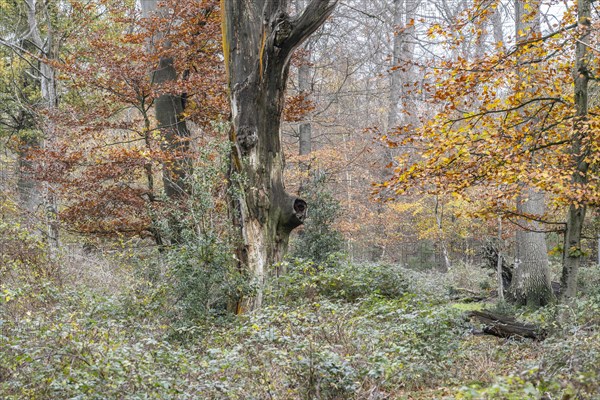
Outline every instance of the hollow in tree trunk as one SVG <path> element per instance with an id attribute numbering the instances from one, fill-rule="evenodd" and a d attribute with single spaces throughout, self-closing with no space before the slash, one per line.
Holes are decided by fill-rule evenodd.
<path id="1" fill-rule="evenodd" d="M 232 177 L 236 185 L 234 222 L 241 230 L 242 241 L 237 255 L 241 266 L 247 269 L 255 289 L 254 295 L 243 298 L 236 307 L 239 313 L 260 307 L 262 299 L 262 288 L 270 266 L 281 260 L 287 248 L 290 232 L 305 220 L 307 205 L 305 201 L 286 192 L 283 180 L 284 161 L 280 135 L 280 125 L 284 102 L 284 95 L 289 69 L 289 62 L 292 52 L 324 22 L 334 9 L 337 0 L 312 0 L 300 14 L 293 17 L 288 14 L 288 0 L 259 0 L 255 1 L 223 0 L 221 4 L 223 16 L 223 45 L 230 92 L 230 100 L 232 112 L 230 138 L 233 144 L 232 159 Z"/>

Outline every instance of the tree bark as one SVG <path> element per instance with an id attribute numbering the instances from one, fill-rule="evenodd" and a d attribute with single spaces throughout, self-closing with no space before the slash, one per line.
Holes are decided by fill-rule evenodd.
<path id="1" fill-rule="evenodd" d="M 312 126 L 310 121 L 301 121 L 299 128 L 299 155 L 307 155 L 311 153 L 312 149 Z M 308 96 L 311 90 L 310 73 L 310 68 L 309 64 L 310 60 L 310 54 L 305 61 L 304 59 L 298 70 L 298 88 L 301 95 Z"/>
<path id="2" fill-rule="evenodd" d="M 554 299 L 549 272 L 548 263 L 547 247 L 545 235 L 541 230 L 540 223 L 533 221 L 525 221 L 521 224 L 527 229 L 516 231 L 516 254 L 512 280 L 509 289 L 508 298 L 518 304 L 534 307 L 539 307 L 550 303 Z M 518 198 L 518 212 L 523 215 L 540 216 L 544 215 L 544 206 L 545 202 L 543 194 L 533 189 L 526 189 L 525 194 L 526 198 Z"/>
<path id="3" fill-rule="evenodd" d="M 438 196 L 435 196 L 435 214 L 437 227 L 439 236 L 439 240 L 442 250 L 443 261 L 442 268 L 442 272 L 448 272 L 452 267 L 446 243 L 445 234 L 443 228 L 443 205 L 440 205 L 439 198 Z"/>
<path id="4" fill-rule="evenodd" d="M 48 183 L 43 184 L 36 180 L 27 169 L 31 164 L 26 158 L 27 149 L 48 147 L 53 141 L 55 134 L 55 125 L 51 117 L 38 121 L 38 127 L 42 133 L 41 138 L 32 138 L 20 152 L 20 173 L 18 185 L 20 190 L 20 198 L 29 212 L 37 212 L 42 205 L 44 213 L 44 219 L 46 226 L 45 235 L 52 255 L 56 249 L 59 240 L 57 199 Z M 50 62 L 58 60 L 58 50 L 54 36 L 54 29 L 48 3 L 42 3 L 40 11 L 36 0 L 25 0 L 29 33 L 28 39 L 36 48 L 36 53 L 40 56 L 38 77 L 43 101 L 42 106 L 46 112 L 51 113 L 58 107 L 57 81 L 55 68 Z M 43 34 L 39 26 L 38 11 L 44 14 L 46 24 Z"/>
<path id="5" fill-rule="evenodd" d="M 239 262 L 248 272 L 256 290 L 254 296 L 244 298 L 238 305 L 238 314 L 261 306 L 262 298 L 262 288 L 270 266 L 282 259 L 287 247 L 290 232 L 305 220 L 307 205 L 305 201 L 287 193 L 283 181 L 284 158 L 281 146 L 280 127 L 290 56 L 301 43 L 323 24 L 336 5 L 337 0 L 312 0 L 298 16 L 290 17 L 287 12 L 288 0 L 260 0 L 254 1 L 222 0 L 223 42 L 232 110 L 230 138 L 234 146 L 232 153 L 232 179 L 236 180 L 238 190 L 234 200 L 237 210 L 234 221 L 241 229 L 242 241 L 238 254 Z"/>
<path id="6" fill-rule="evenodd" d="M 162 138 L 161 145 L 162 150 L 172 159 L 163 163 L 162 176 L 164 192 L 169 199 L 177 201 L 188 191 L 186 187 L 186 179 L 191 171 L 191 161 L 189 155 L 190 133 L 183 115 L 185 104 L 184 96 L 180 94 L 175 94 L 166 86 L 177 80 L 178 74 L 174 65 L 174 57 L 160 57 L 157 66 L 151 71 L 151 83 L 161 92 L 154 100 L 155 115 Z M 159 0 L 141 0 L 143 18 L 149 18 L 154 15 L 161 16 L 168 15 L 168 11 Z M 165 37 L 166 31 L 151 37 L 149 49 L 153 53 L 161 49 L 168 49 L 171 45 Z M 171 242 L 176 243 L 181 240 L 181 226 L 178 216 L 171 216 L 169 223 L 170 231 L 169 238 Z"/>
<path id="7" fill-rule="evenodd" d="M 554 299 L 550 281 L 546 239 L 540 223 L 529 219 L 523 219 L 520 229 L 516 234 L 516 248 L 515 267 L 513 273 L 513 278 L 506 297 L 517 304 L 538 307 L 548 304 Z M 515 5 L 515 33 L 518 43 L 535 35 L 539 34 L 539 4 L 529 4 L 533 7 L 531 12 L 526 12 L 524 0 L 516 0 Z M 521 195 L 517 200 L 517 212 L 522 215 L 537 217 L 542 217 L 545 211 L 545 199 L 543 194 L 535 189 L 524 187 Z M 527 79 L 526 71 L 519 71 L 523 79 Z M 525 59 L 518 62 L 524 68 Z M 536 119 L 532 119 L 531 123 L 536 123 Z"/>
<path id="8" fill-rule="evenodd" d="M 164 166 L 163 177 L 164 190 L 169 198 L 178 197 L 185 193 L 185 179 L 189 172 L 191 161 L 188 156 L 190 134 L 186 122 L 182 117 L 185 102 L 182 94 L 174 94 L 167 91 L 158 96 L 154 101 L 155 115 L 164 140 L 163 148 L 171 153 L 175 160 L 172 164 Z M 177 80 L 177 72 L 174 65 L 174 57 L 161 57 L 156 67 L 151 74 L 151 81 L 160 90 L 161 86 Z M 153 14 L 162 15 L 168 11 L 159 7 L 160 0 L 142 0 L 142 10 L 144 18 L 150 18 Z M 161 35 L 157 35 L 151 39 L 152 44 L 150 50 L 157 51 L 157 43 L 163 48 L 170 48 L 170 43 Z"/>
<path id="9" fill-rule="evenodd" d="M 574 187 L 580 187 L 586 184 L 589 165 L 586 159 L 589 152 L 588 144 L 585 144 L 589 126 L 587 122 L 588 114 L 588 86 L 590 75 L 589 65 L 591 55 L 589 49 L 589 37 L 591 25 L 591 0 L 577 0 L 578 39 L 576 45 L 575 64 L 573 70 L 573 77 L 575 86 L 574 93 L 574 99 L 576 110 L 576 118 L 574 123 L 572 143 L 570 152 L 573 159 L 575 170 L 571 178 L 572 183 Z M 586 211 L 586 206 L 572 201 L 569 207 L 566 220 L 566 230 L 564 239 L 563 258 L 563 267 L 561 281 L 562 291 L 560 300 L 567 302 L 576 296 L 577 288 L 577 277 L 582 255 L 581 244 L 581 237 Z"/>

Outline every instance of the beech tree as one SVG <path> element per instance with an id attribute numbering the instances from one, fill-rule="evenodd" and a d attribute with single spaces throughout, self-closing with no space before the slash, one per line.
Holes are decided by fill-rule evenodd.
<path id="1" fill-rule="evenodd" d="M 542 224 L 537 221 L 524 219 L 521 223 L 521 229 L 516 231 L 516 241 L 515 267 L 511 284 L 508 293 L 508 298 L 519 304 L 525 304 L 539 307 L 547 304 L 554 299 L 550 278 L 546 239 Z M 516 0 L 515 5 L 515 36 L 518 44 L 540 36 L 540 6 L 539 2 L 528 3 L 521 0 Z M 524 188 L 522 193 L 517 199 L 517 213 L 525 215 L 530 215 L 537 219 L 542 219 L 545 212 L 545 194 L 533 188 Z M 529 79 L 531 69 L 537 67 L 536 63 L 531 62 L 535 55 L 525 54 L 516 62 L 520 65 L 517 72 L 525 87 L 533 86 Z M 524 113 L 523 118 L 523 125 L 534 125 L 539 123 L 536 117 L 529 117 Z M 532 163 L 536 160 L 535 151 L 532 151 Z M 530 11 L 526 12 L 526 5 Z M 525 89 L 525 93 L 532 90 Z"/>
<path id="2" fill-rule="evenodd" d="M 588 0 L 568 7 L 553 26 L 542 17 L 542 28 L 525 38 L 527 27 L 521 24 L 513 43 L 491 42 L 491 51 L 473 56 L 444 60 L 430 67 L 425 77 L 432 83 L 426 85 L 435 115 L 427 120 L 415 131 L 409 126 L 400 126 L 396 133 L 400 139 L 392 145 L 413 147 L 419 155 L 403 154 L 391 180 L 382 184 L 398 195 L 408 191 L 439 194 L 452 194 L 480 204 L 478 215 L 490 218 L 501 217 L 530 230 L 529 236 L 536 236 L 539 271 L 547 269 L 542 233 L 559 232 L 564 234 L 562 292 L 565 298 L 575 296 L 577 269 L 584 252 L 581 247 L 581 231 L 584 221 L 586 207 L 598 204 L 597 168 L 600 160 L 597 149 L 599 130 L 595 104 L 589 101 L 588 83 L 597 68 L 591 55 L 597 41 Z M 459 47 L 465 42 L 488 41 L 486 27 L 495 28 L 498 9 L 507 4 L 499 1 L 481 1 L 459 15 L 453 26 L 459 28 L 451 33 L 440 24 L 434 24 L 430 30 L 430 37 L 446 37 L 449 50 Z M 534 17 L 537 1 L 518 1 L 523 22 L 529 24 Z M 542 297 L 550 298 L 547 272 L 539 274 Z M 549 211 L 543 211 L 540 193 L 545 195 Z M 513 207 L 519 198 L 523 200 L 518 208 Z"/>
<path id="3" fill-rule="evenodd" d="M 260 306 L 262 297 L 261 289 L 269 266 L 281 259 L 286 250 L 290 233 L 293 229 L 302 224 L 306 216 L 307 205 L 305 201 L 288 193 L 285 189 L 283 179 L 284 160 L 281 143 L 280 128 L 290 58 L 294 50 L 307 38 L 322 25 L 335 8 L 337 0 L 312 0 L 298 15 L 288 15 L 288 0 L 262 0 L 250 2 L 242 2 L 235 0 L 224 0 L 222 4 L 223 44 L 232 112 L 230 139 L 233 144 L 231 166 L 237 185 L 234 222 L 241 229 L 242 241 L 238 254 L 239 262 L 247 268 L 257 288 L 256 297 L 244 299 L 238 306 L 238 313 Z"/>

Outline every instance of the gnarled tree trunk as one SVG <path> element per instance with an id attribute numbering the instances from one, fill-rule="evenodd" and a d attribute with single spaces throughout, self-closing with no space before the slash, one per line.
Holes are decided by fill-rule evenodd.
<path id="1" fill-rule="evenodd" d="M 243 299 L 238 305 L 238 313 L 259 307 L 262 300 L 262 287 L 270 266 L 280 260 L 286 251 L 290 232 L 302 223 L 306 215 L 307 205 L 305 201 L 287 193 L 283 181 L 284 162 L 280 136 L 280 125 L 284 102 L 284 95 L 289 69 L 289 60 L 293 51 L 323 23 L 333 10 L 338 0 L 312 0 L 302 13 L 294 17 L 288 15 L 288 0 L 257 0 L 253 1 L 223 0 L 221 4 L 223 16 L 223 43 L 230 93 L 232 126 L 230 138 L 234 145 L 232 157 L 232 167 L 239 190 L 234 200 L 237 207 L 237 215 L 234 222 L 241 228 L 242 242 L 238 256 L 240 262 L 248 271 L 257 290 L 254 296 Z"/>

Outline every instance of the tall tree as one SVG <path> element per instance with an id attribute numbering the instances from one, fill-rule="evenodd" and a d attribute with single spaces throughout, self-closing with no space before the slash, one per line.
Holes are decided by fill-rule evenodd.
<path id="1" fill-rule="evenodd" d="M 257 288 L 257 294 L 252 298 L 245 299 L 238 305 L 238 313 L 261 306 L 262 288 L 269 266 L 281 259 L 286 250 L 290 232 L 305 220 L 307 205 L 305 201 L 287 193 L 284 186 L 283 173 L 284 162 L 281 144 L 280 127 L 290 56 L 299 45 L 324 23 L 335 7 L 337 0 L 312 0 L 302 12 L 294 16 L 288 15 L 288 0 L 264 0 L 254 1 L 222 0 L 223 22 L 223 47 L 228 77 L 232 113 L 230 138 L 234 146 L 232 157 L 232 170 L 239 185 L 235 201 L 237 207 L 236 224 L 241 228 L 242 242 L 238 256 L 240 263 L 246 267 Z"/>
<path id="2" fill-rule="evenodd" d="M 59 98 L 57 90 L 57 75 L 54 63 L 58 61 L 60 41 L 55 23 L 58 17 L 51 3 L 34 0 L 25 0 L 25 8 L 28 30 L 20 42 L 27 41 L 33 49 L 32 53 L 37 60 L 37 66 L 35 76 L 40 87 L 41 95 L 41 101 L 36 111 L 38 117 L 36 127 L 42 135 L 34 135 L 27 138 L 19 150 L 19 179 L 18 186 L 22 203 L 28 211 L 34 212 L 42 205 L 45 212 L 44 218 L 47 230 L 46 235 L 51 248 L 57 247 L 58 239 L 58 227 L 56 198 L 48 184 L 41 185 L 31 173 L 32 165 L 28 159 L 31 150 L 42 148 L 52 143 L 55 133 L 55 126 L 52 119 L 46 117 L 55 112 L 58 106 Z M 18 46 L 17 50 L 25 57 L 28 51 Z"/>
<path id="3" fill-rule="evenodd" d="M 577 268 L 582 255 L 581 234 L 586 205 L 597 204 L 600 197 L 598 185 L 594 185 L 600 160 L 596 144 L 599 139 L 598 120 L 595 104 L 589 101 L 588 84 L 595 68 L 589 48 L 597 39 L 591 26 L 589 3 L 583 2 L 570 6 L 561 17 L 558 28 L 542 20 L 542 28 L 527 37 L 527 28 L 518 29 L 514 44 L 505 45 L 495 40 L 493 52 L 471 59 L 460 57 L 455 60 L 446 60 L 428 74 L 436 85 L 429 85 L 432 94 L 431 103 L 440 112 L 415 132 L 405 127 L 400 127 L 397 132 L 402 138 L 399 143 L 416 147 L 422 158 L 411 162 L 408 155 L 404 156 L 391 181 L 383 184 L 396 190 L 398 194 L 419 188 L 424 192 L 459 193 L 480 204 L 479 215 L 488 216 L 498 213 L 522 226 L 526 218 L 529 230 L 565 232 L 563 283 L 563 297 L 574 297 Z M 479 36 L 478 21 L 495 21 L 503 2 L 492 1 L 476 4 L 459 17 L 457 34 L 447 34 L 440 24 L 430 28 L 431 37 L 448 37 L 449 48 L 455 48 L 470 38 Z M 518 21 L 533 24 L 538 1 L 521 1 L 522 10 L 530 10 Z M 567 220 L 560 220 L 557 213 L 543 215 L 542 192 L 553 210 L 568 210 Z M 541 232 L 537 232 L 537 249 L 545 247 Z M 518 210 L 512 206 L 519 196 L 522 200 Z M 546 293 L 549 286 L 545 277 L 541 281 Z M 546 265 L 545 256 L 540 256 L 540 265 Z M 518 240 L 524 246 L 527 240 Z M 532 201 L 540 204 L 525 204 Z"/>
<path id="4" fill-rule="evenodd" d="M 554 298 L 551 286 L 546 239 L 542 224 L 532 219 L 522 221 L 521 228 L 516 233 L 516 243 L 515 268 L 509 292 L 509 298 L 519 304 L 525 304 L 536 307 L 546 305 Z M 540 2 L 517 0 L 515 4 L 515 34 L 518 46 L 529 40 L 540 36 Z M 525 188 L 522 195 L 517 198 L 517 213 L 536 219 L 542 219 L 545 212 L 545 197 L 543 193 L 533 188 Z M 533 56 L 525 55 L 518 60 L 519 68 L 517 72 L 523 82 L 521 90 L 532 92 L 527 88 L 531 86 L 529 69 L 536 68 L 535 63 L 531 63 Z M 529 117 L 524 113 L 523 118 L 523 124 L 528 124 L 530 120 L 534 126 L 538 124 L 537 117 Z M 535 160 L 535 151 L 531 151 L 532 157 Z M 531 93 L 528 97 L 532 97 L 535 93 Z M 526 12 L 526 6 L 530 10 Z"/>
<path id="5" fill-rule="evenodd" d="M 190 133 L 183 115 L 185 106 L 185 95 L 181 93 L 172 93 L 174 90 L 165 89 L 165 85 L 175 82 L 183 71 L 177 71 L 175 67 L 175 56 L 167 53 L 172 44 L 167 36 L 169 32 L 165 32 L 161 29 L 154 32 L 154 36 L 150 40 L 150 51 L 164 54 L 158 57 L 158 65 L 154 66 L 151 73 L 151 80 L 159 93 L 154 100 L 155 113 L 158 124 L 164 139 L 164 147 L 169 151 L 180 154 L 173 165 L 165 165 L 163 172 L 163 184 L 166 195 L 171 198 L 180 197 L 185 191 L 185 179 L 190 170 L 189 148 Z M 158 23 L 166 18 L 168 19 L 166 28 L 173 23 L 183 23 L 180 21 L 172 21 L 168 18 L 169 14 L 176 15 L 170 11 L 168 6 L 158 0 L 141 0 L 143 17 L 149 19 L 154 18 Z M 205 8 L 202 12 L 208 12 Z"/>
<path id="6" fill-rule="evenodd" d="M 591 30 L 591 0 L 577 0 L 577 40 L 575 46 L 575 60 L 573 68 L 575 115 L 571 145 L 569 152 L 573 169 L 571 180 L 572 185 L 578 190 L 584 190 L 588 182 L 588 173 L 594 140 L 591 134 L 592 130 L 588 109 L 589 105 L 588 83 L 592 75 L 591 66 L 590 34 Z M 577 289 L 577 275 L 582 254 L 581 245 L 581 237 L 586 211 L 586 203 L 578 199 L 570 202 L 566 219 L 566 228 L 563 251 L 563 268 L 561 280 L 563 301 L 575 297 Z"/>

